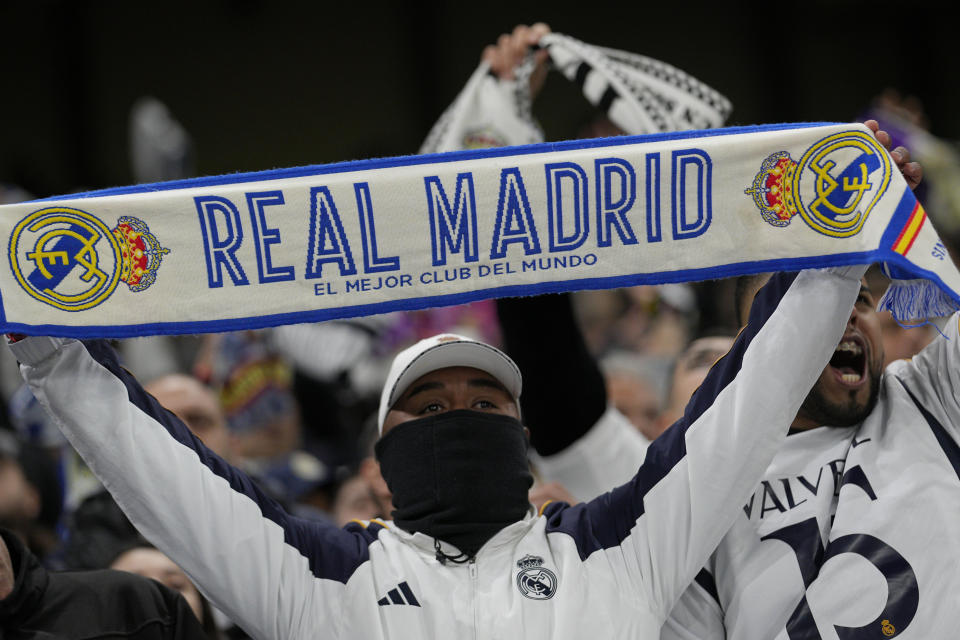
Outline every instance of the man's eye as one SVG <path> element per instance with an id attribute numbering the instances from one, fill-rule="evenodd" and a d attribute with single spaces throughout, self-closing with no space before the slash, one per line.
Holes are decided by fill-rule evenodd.
<path id="1" fill-rule="evenodd" d="M 497 405 L 487 400 L 479 400 L 475 403 L 475 407 L 482 409 L 495 409 Z"/>
<path id="2" fill-rule="evenodd" d="M 439 402 L 433 402 L 426 405 L 421 409 L 420 413 L 429 413 L 441 411 L 443 407 Z"/>

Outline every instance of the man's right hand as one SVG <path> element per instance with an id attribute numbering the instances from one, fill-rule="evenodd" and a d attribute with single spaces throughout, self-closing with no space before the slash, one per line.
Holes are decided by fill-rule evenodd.
<path id="1" fill-rule="evenodd" d="M 515 79 L 515 69 L 522 62 L 533 47 L 538 44 L 543 36 L 550 32 L 550 28 L 547 24 L 538 22 L 531 26 L 521 25 L 516 26 L 511 34 L 501 34 L 495 45 L 487 45 L 482 54 L 482 60 L 489 64 L 493 73 L 502 79 L 509 80 Z M 548 65 L 549 53 L 545 50 L 538 50 L 534 55 L 536 67 L 530 78 L 531 97 L 535 98 L 544 84 L 549 69 Z"/>

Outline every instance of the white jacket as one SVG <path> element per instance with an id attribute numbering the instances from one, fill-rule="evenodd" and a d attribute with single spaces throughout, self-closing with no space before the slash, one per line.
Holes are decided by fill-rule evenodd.
<path id="1" fill-rule="evenodd" d="M 630 482 L 588 503 L 571 507 L 558 503 L 503 529 L 483 546 L 472 564 L 439 564 L 432 539 L 382 523 L 354 523 L 341 530 L 321 522 L 301 520 L 282 511 L 245 476 L 206 449 L 177 418 L 160 407 L 119 364 L 106 343 L 30 337 L 11 346 L 34 393 L 140 531 L 186 570 L 204 594 L 256 638 L 655 638 L 675 602 L 722 538 L 774 455 L 805 396 L 834 350 L 859 289 L 860 267 L 844 270 L 775 277 L 761 293 L 750 323 L 730 353 L 714 367 L 682 421 L 650 446 L 645 462 Z"/>

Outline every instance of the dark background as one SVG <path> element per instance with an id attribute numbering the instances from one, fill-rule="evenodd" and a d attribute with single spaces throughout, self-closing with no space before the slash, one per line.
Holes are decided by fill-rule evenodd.
<path id="1" fill-rule="evenodd" d="M 589 42 L 653 56 L 682 68 L 727 95 L 735 106 L 729 124 L 854 120 L 886 86 L 921 99 L 935 134 L 948 139 L 960 138 L 957 90 L 958 28 L 945 3 L 911 9 L 894 3 L 811 2 L 615 3 L 589 2 L 528 3 L 501 1 L 442 3 L 359 2 L 289 3 L 252 0 L 193 2 L 3 2 L 0 6 L 0 52 L 4 63 L 0 94 L 0 182 L 17 183 L 38 196 L 131 183 L 127 135 L 129 108 L 137 97 L 151 94 L 164 102 L 195 139 L 197 174 L 205 175 L 412 153 L 476 66 L 482 47 L 519 22 L 546 21 L 555 29 Z M 550 138 L 565 138 L 590 116 L 588 104 L 557 74 L 549 80 L 535 110 Z"/>

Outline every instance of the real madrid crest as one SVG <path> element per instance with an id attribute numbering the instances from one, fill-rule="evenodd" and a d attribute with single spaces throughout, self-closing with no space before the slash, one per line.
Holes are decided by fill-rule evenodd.
<path id="1" fill-rule="evenodd" d="M 121 281 L 133 292 L 142 291 L 154 283 L 162 258 L 170 249 L 163 248 L 144 222 L 134 217 L 122 216 L 112 229 L 97 217 L 85 211 L 66 207 L 55 206 L 33 212 L 18 223 L 12 231 L 8 252 L 11 269 L 21 287 L 33 298 L 64 311 L 82 311 L 99 305 L 113 293 Z"/>
<path id="2" fill-rule="evenodd" d="M 892 623 L 888 619 L 883 619 L 881 623 L 881 630 L 884 636 L 889 637 L 893 637 L 896 633 L 896 629 Z"/>
<path id="3" fill-rule="evenodd" d="M 851 237 L 861 230 L 870 212 L 890 184 L 892 164 L 886 151 L 872 135 L 859 131 L 846 131 L 826 137 L 807 149 L 799 161 L 794 161 L 786 151 L 779 151 L 765 159 L 751 186 L 744 193 L 751 195 L 764 220 L 776 227 L 787 226 L 797 213 L 815 232 L 834 237 Z"/>
<path id="4" fill-rule="evenodd" d="M 541 557 L 527 554 L 515 564 L 520 568 L 516 578 L 518 588 L 521 594 L 528 598 L 538 600 L 548 600 L 555 594 L 558 584 L 558 580 L 556 574 L 550 570 L 543 567 L 544 561 Z"/>

